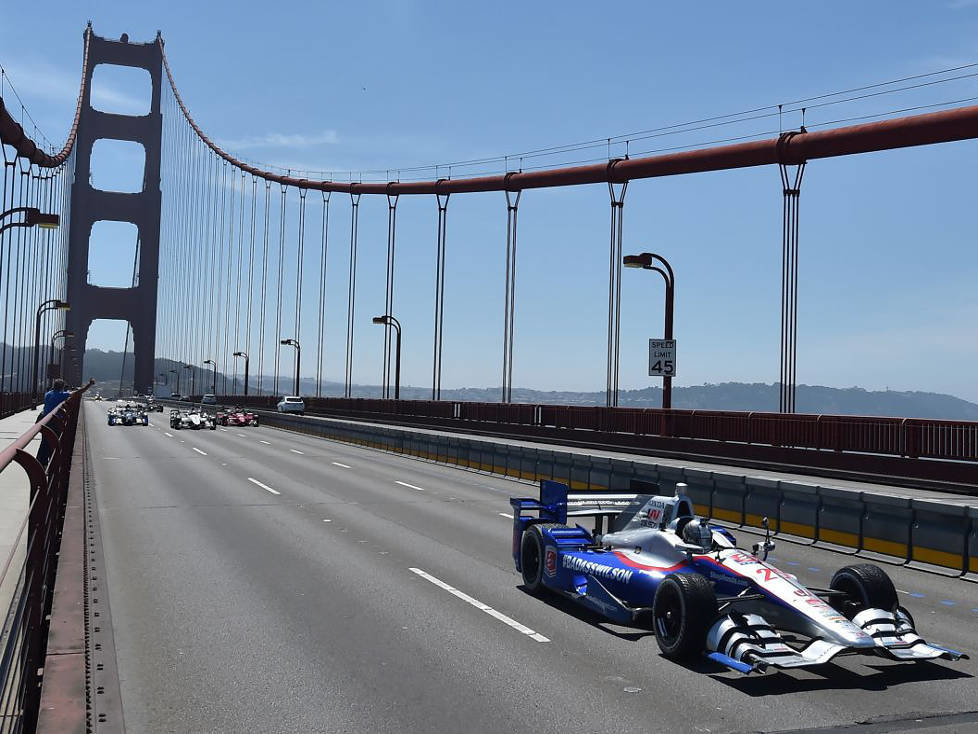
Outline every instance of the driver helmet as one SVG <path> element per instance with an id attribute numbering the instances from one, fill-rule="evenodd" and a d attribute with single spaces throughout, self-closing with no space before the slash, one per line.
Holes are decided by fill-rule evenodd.
<path id="1" fill-rule="evenodd" d="M 692 518 L 684 527 L 682 531 L 683 541 L 688 545 L 695 546 L 706 549 L 712 548 L 712 532 L 705 520 L 698 518 Z"/>

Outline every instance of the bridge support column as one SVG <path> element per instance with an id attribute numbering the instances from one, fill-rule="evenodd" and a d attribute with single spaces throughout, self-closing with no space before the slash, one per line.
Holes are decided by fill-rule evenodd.
<path id="1" fill-rule="evenodd" d="M 89 30 L 89 57 L 75 145 L 75 176 L 71 188 L 67 299 L 71 306 L 66 319 L 66 328 L 76 334 L 75 343 L 81 349 L 78 362 L 69 367 L 66 377 L 70 385 L 83 383 L 84 346 L 90 321 L 100 318 L 122 319 L 130 322 L 137 337 L 134 342 L 135 360 L 134 389 L 141 393 L 152 390 L 154 375 L 161 202 L 160 179 L 162 123 L 161 104 L 162 50 L 158 39 L 150 43 L 131 43 L 125 35 L 119 42 L 98 37 Z M 90 237 L 94 223 L 101 220 L 131 222 L 137 226 L 139 247 L 138 280 L 131 288 L 100 288 L 87 283 Z M 147 69 L 152 85 L 150 112 L 144 116 L 127 116 L 101 112 L 91 106 L 91 83 L 94 69 L 102 63 Z M 91 153 L 95 142 L 102 138 L 133 141 L 142 144 L 145 150 L 143 189 L 137 193 L 120 193 L 98 190 L 91 186 Z"/>

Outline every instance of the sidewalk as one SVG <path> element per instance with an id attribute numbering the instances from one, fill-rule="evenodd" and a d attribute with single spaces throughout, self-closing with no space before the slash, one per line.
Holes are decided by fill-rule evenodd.
<path id="1" fill-rule="evenodd" d="M 18 533 L 27 513 L 29 502 L 29 486 L 26 474 L 20 466 L 13 463 L 0 473 L 0 573 L 13 550 L 13 556 L 6 574 L 0 581 L 0 620 L 4 620 L 23 564 L 27 541 L 26 531 L 16 544 Z M 0 420 L 0 450 L 8 446 L 35 424 L 37 409 L 31 409 Z M 35 455 L 41 439 L 35 438 L 25 449 Z"/>

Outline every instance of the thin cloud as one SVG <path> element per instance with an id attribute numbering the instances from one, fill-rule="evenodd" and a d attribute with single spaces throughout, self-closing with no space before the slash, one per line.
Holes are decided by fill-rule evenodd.
<path id="1" fill-rule="evenodd" d="M 233 150 L 273 148 L 299 148 L 323 145 L 331 145 L 339 142 L 339 136 L 335 130 L 325 130 L 319 133 L 311 134 L 301 134 L 269 133 L 258 136 L 251 136 L 238 139 L 221 140 L 221 145 Z"/>
<path id="2" fill-rule="evenodd" d="M 978 0 L 952 0 L 949 2 L 947 7 L 954 10 L 963 9 L 978 6 Z"/>

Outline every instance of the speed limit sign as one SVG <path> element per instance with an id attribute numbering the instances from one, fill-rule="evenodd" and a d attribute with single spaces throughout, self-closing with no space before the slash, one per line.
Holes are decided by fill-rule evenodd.
<path id="1" fill-rule="evenodd" d="M 649 339 L 649 376 L 664 377 L 676 377 L 676 339 Z"/>

